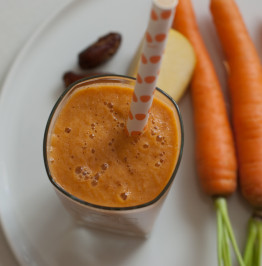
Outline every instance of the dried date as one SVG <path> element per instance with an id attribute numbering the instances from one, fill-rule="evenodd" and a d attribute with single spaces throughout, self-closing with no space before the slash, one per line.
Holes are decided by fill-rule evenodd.
<path id="1" fill-rule="evenodd" d="M 68 71 L 70 72 L 66 72 L 63 76 L 63 78 L 64 84 L 66 88 L 71 84 L 74 82 L 86 77 L 90 77 L 102 75 L 108 74 L 110 73 L 99 73 L 99 72 L 80 74 L 74 73 L 76 72 Z"/>
<path id="2" fill-rule="evenodd" d="M 111 58 L 117 51 L 120 45 L 121 41 L 121 35 L 118 33 L 110 33 L 106 35 L 101 37 L 94 43 L 81 52 L 78 56 L 78 60 L 79 66 L 83 69 L 88 69 L 96 67 L 102 64 Z"/>

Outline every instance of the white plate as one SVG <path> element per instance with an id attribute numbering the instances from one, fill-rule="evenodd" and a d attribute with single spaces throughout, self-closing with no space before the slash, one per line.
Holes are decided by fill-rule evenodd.
<path id="1" fill-rule="evenodd" d="M 202 193 L 197 180 L 194 161 L 194 136 L 190 98 L 187 94 L 179 104 L 183 116 L 185 131 L 185 145 L 183 158 L 179 172 L 158 219 L 151 237 L 147 240 L 123 237 L 90 230 L 85 230 L 75 227 L 58 200 L 46 175 L 43 162 L 42 151 L 43 133 L 47 119 L 53 105 L 63 90 L 62 75 L 66 70 L 77 69 L 77 53 L 100 36 L 111 31 L 122 32 L 123 40 L 121 48 L 114 58 L 100 69 L 120 74 L 125 74 L 131 59 L 146 27 L 151 4 L 151 0 L 90 0 L 88 1 L 74 1 L 34 35 L 24 48 L 15 62 L 7 78 L 1 95 L 0 168 L 0 203 L 2 224 L 11 247 L 21 265 L 65 265 L 94 265 L 98 266 L 109 265 L 151 265 L 192 265 L 197 266 L 216 265 L 216 226 L 215 213 L 211 199 Z M 208 6 L 208 0 L 195 0 L 194 2 L 202 33 L 215 63 L 222 85 L 226 85 L 222 59 L 222 53 L 212 24 Z M 249 2 L 244 0 L 237 0 L 244 15 L 247 25 L 260 53 L 262 53 L 261 29 L 262 24 L 261 15 L 262 2 L 258 0 Z M 229 201 L 229 209 L 236 234 L 241 247 L 244 245 L 244 234 L 250 211 L 248 207 L 237 193 Z"/>

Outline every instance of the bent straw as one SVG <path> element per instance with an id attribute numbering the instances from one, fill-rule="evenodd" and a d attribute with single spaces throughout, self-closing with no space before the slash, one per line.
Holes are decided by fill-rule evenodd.
<path id="1" fill-rule="evenodd" d="M 175 12 L 175 8 L 177 4 L 177 0 L 153 0 L 150 17 L 147 29 L 145 35 L 145 40 L 142 51 L 135 85 L 126 128 L 129 135 L 133 136 L 140 135 L 146 127 L 148 119 L 150 107 L 151 107 L 153 99 L 153 95 L 156 85 L 160 69 L 162 58 L 166 44 L 169 30 L 171 26 Z"/>

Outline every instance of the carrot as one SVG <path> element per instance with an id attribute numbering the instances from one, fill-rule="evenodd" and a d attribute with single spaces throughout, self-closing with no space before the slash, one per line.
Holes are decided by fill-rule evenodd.
<path id="1" fill-rule="evenodd" d="M 252 206 L 257 207 L 262 207 L 262 70 L 260 60 L 253 43 L 248 33 L 241 15 L 238 8 L 233 0 L 211 0 L 211 10 L 216 28 L 228 62 L 229 68 L 229 85 L 232 104 L 232 115 L 236 141 L 237 147 L 237 154 L 239 162 L 239 168 L 242 193 Z"/>
<path id="2" fill-rule="evenodd" d="M 217 210 L 218 242 L 218 252 L 219 266 L 224 260 L 224 265 L 230 265 L 229 248 L 227 245 L 228 233 L 241 265 L 244 264 L 237 246 L 230 222 L 228 217 L 226 201 L 225 198 L 233 193 L 236 189 L 237 177 L 237 166 L 233 136 L 232 130 L 229 121 L 223 95 L 214 67 L 201 36 L 196 20 L 193 7 L 190 0 L 181 0 L 177 7 L 173 27 L 187 37 L 193 46 L 195 50 L 197 61 L 193 76 L 191 82 L 191 92 L 194 115 L 195 136 L 196 144 L 195 150 L 196 154 L 197 170 L 201 185 L 205 193 L 215 198 L 215 203 Z"/>
<path id="3" fill-rule="evenodd" d="M 229 68 L 228 81 L 232 106 L 232 117 L 237 149 L 237 156 L 239 164 L 240 185 L 242 194 L 249 203 L 253 206 L 255 210 L 262 208 L 262 69 L 259 57 L 255 47 L 250 37 L 241 14 L 237 5 L 233 0 L 211 0 L 210 7 L 216 29 L 227 59 Z"/>
<path id="4" fill-rule="evenodd" d="M 194 114 L 194 122 L 196 138 L 196 156 L 198 172 L 203 190 L 209 195 L 214 196 L 226 196 L 235 191 L 236 185 L 236 165 L 235 151 L 232 132 L 230 126 L 223 96 L 218 79 L 215 72 L 213 65 L 201 36 L 199 32 L 192 5 L 190 0 L 181 0 L 177 7 L 173 27 L 186 36 L 194 47 L 197 59 L 196 67 L 191 82 L 191 91 Z"/>

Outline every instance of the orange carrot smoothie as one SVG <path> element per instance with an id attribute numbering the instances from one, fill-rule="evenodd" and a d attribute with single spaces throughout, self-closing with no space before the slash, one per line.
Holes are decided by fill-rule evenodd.
<path id="1" fill-rule="evenodd" d="M 92 204 L 110 207 L 122 207 L 135 206 L 149 202 L 156 198 L 166 186 L 173 173 L 179 156 L 181 143 L 177 122 L 174 115 L 174 111 L 167 105 L 158 99 L 154 99 L 150 113 L 147 127 L 143 134 L 137 137 L 130 137 L 126 135 L 125 126 L 129 111 L 133 91 L 130 87 L 119 83 L 113 84 L 99 84 L 80 88 L 72 93 L 58 115 L 51 133 L 50 144 L 48 155 L 48 163 L 53 179 L 66 191 L 78 198 Z"/>

